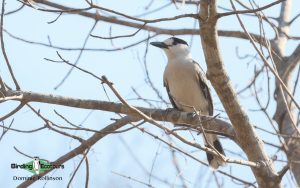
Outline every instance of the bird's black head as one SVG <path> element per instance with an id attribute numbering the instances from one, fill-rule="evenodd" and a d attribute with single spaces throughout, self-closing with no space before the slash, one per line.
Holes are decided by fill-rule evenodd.
<path id="1" fill-rule="evenodd" d="M 173 37 L 169 38 L 172 40 L 172 45 L 183 44 L 188 46 L 187 42 L 179 38 Z"/>
<path id="2" fill-rule="evenodd" d="M 33 156 L 33 160 L 35 160 L 35 161 L 40 159 L 38 158 L 40 157 L 35 156 L 34 158 Z"/>

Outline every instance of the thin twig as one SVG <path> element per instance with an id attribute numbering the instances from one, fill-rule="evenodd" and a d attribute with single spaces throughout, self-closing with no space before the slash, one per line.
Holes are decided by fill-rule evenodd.
<path id="1" fill-rule="evenodd" d="M 2 133 L 0 137 L 0 142 L 2 140 L 5 135 L 6 134 L 7 134 L 10 129 L 11 131 L 11 126 L 13 125 L 14 119 L 13 119 L 7 128 L 6 126 L 5 128 L 4 123 L 2 124 L 4 125 L 0 125 L 3 129 Z"/>
<path id="2" fill-rule="evenodd" d="M 9 70 L 11 76 L 16 87 L 16 90 L 20 90 L 20 87 L 16 79 L 11 66 L 5 50 L 5 48 L 3 36 L 4 15 L 5 9 L 5 0 L 3 0 L 2 3 L 1 21 L 0 35 L 1 41 L 1 47 L 4 58 L 7 66 Z"/>
<path id="3" fill-rule="evenodd" d="M 127 175 L 122 174 L 117 172 L 112 171 L 113 174 L 120 176 L 127 179 L 143 185 L 150 188 L 156 188 L 150 184 L 146 183 L 142 181 Z"/>
<path id="4" fill-rule="evenodd" d="M 91 147 L 98 141 L 109 134 L 110 133 L 96 133 L 93 135 L 83 143 L 82 142 L 79 146 L 63 155 L 53 162 L 51 163 L 59 165 L 64 163 L 80 154 L 85 153 L 83 152 L 87 150 L 86 149 Z M 107 126 L 100 131 L 106 132 L 110 132 L 116 130 L 125 125 L 135 120 L 135 118 L 128 116 L 125 117 Z M 38 178 L 34 178 L 37 176 L 31 176 L 31 179 L 25 181 L 18 186 L 21 187 L 28 187 L 32 184 L 37 181 Z M 48 170 L 50 171 L 46 171 L 38 176 L 42 177 L 47 174 L 53 170 L 53 169 Z"/>
<path id="5" fill-rule="evenodd" d="M 16 108 L 7 114 L 1 117 L 0 118 L 0 122 L 8 118 L 16 113 L 23 108 L 26 103 L 21 102 Z"/>
<path id="6" fill-rule="evenodd" d="M 218 14 L 218 18 L 220 18 L 226 16 L 241 14 L 249 13 L 253 13 L 267 9 L 282 2 L 287 1 L 285 0 L 279 0 L 274 2 L 273 2 L 269 4 L 259 8 L 250 10 L 239 10 L 233 9 L 235 10 L 231 12 L 221 13 Z"/>
<path id="7" fill-rule="evenodd" d="M 57 21 L 63 13 L 64 12 L 60 12 L 59 15 L 53 20 L 46 23 L 51 24 Z"/>
<path id="8" fill-rule="evenodd" d="M 250 34 L 249 34 L 241 20 L 238 14 L 236 14 L 237 17 L 241 26 L 246 34 L 247 34 L 250 41 L 257 52 L 263 61 L 266 66 L 270 69 L 273 74 L 285 91 L 289 96 L 292 100 L 297 108 L 300 110 L 300 106 L 295 99 L 288 89 L 287 87 L 279 76 L 274 69 L 270 66 L 268 62 L 265 58 L 261 52 L 257 47 L 255 44 L 255 42 Z M 234 9 L 235 9 L 234 5 L 231 0 L 231 3 Z"/>
<path id="9" fill-rule="evenodd" d="M 88 188 L 89 186 L 88 187 L 89 183 L 89 166 L 88 157 L 85 157 L 85 161 L 86 171 L 86 177 L 85 184 L 85 188 Z"/>
<path id="10" fill-rule="evenodd" d="M 78 170 L 82 163 L 87 157 L 88 151 L 89 153 L 90 148 L 87 148 L 87 149 L 83 154 L 82 158 L 77 166 L 70 179 L 67 185 L 67 187 L 70 187 L 71 183 L 75 176 Z"/>
<path id="11" fill-rule="evenodd" d="M 133 33 L 131 34 L 126 35 L 122 35 L 110 37 L 103 37 L 91 34 L 89 35 L 95 38 L 106 39 L 110 39 L 110 40 L 112 39 L 125 38 L 134 36 L 141 31 L 146 24 L 146 22 L 143 26 Z"/>
<path id="12" fill-rule="evenodd" d="M 13 148 L 19 153 L 22 154 L 22 155 L 32 159 L 34 157 L 32 156 L 31 156 L 27 154 L 26 154 L 18 149 L 14 146 Z"/>
<path id="13" fill-rule="evenodd" d="M 74 68 L 73 66 L 72 66 L 63 78 L 54 88 L 56 90 L 63 84 L 70 75 L 72 72 Z M 87 43 L 91 33 L 92 33 L 95 28 L 97 24 L 97 21 L 95 21 L 87 36 L 86 37 L 82 46 L 82 49 L 84 49 Z M 78 55 L 76 61 L 75 59 L 74 65 L 77 65 L 78 64 L 81 57 L 84 51 L 82 50 L 81 50 Z"/>
<path id="14" fill-rule="evenodd" d="M 43 126 L 35 129 L 29 130 L 22 130 L 9 127 L 11 126 L 7 127 L 3 125 L 0 125 L 0 127 L 2 127 L 4 129 L 17 132 L 24 133 L 31 133 L 39 131 L 44 129 L 47 127 Z"/>
<path id="15" fill-rule="evenodd" d="M 203 165 L 208 167 L 209 165 L 206 163 L 202 161 L 190 154 L 186 152 L 178 147 L 175 146 L 175 145 L 168 142 L 162 139 L 161 137 L 157 136 L 150 132 L 146 130 L 140 130 L 143 131 L 145 133 L 146 133 L 152 137 L 162 142 L 170 147 L 171 147 L 176 150 L 194 160 L 198 162 Z M 220 170 L 216 170 L 216 172 L 220 173 L 233 179 L 237 181 L 246 185 L 252 186 L 253 187 L 257 187 L 254 184 L 241 179 L 231 175 L 225 172 Z"/>

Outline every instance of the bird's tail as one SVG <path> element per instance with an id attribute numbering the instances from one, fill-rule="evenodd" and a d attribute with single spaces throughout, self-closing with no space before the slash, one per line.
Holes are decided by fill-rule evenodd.
<path id="1" fill-rule="evenodd" d="M 223 148 L 217 136 L 218 135 L 212 134 L 206 134 L 207 142 L 209 142 L 209 144 L 207 143 L 205 144 L 209 147 L 213 146 L 219 153 L 225 155 Z M 211 167 L 214 169 L 216 169 L 220 166 L 223 166 L 225 163 L 221 158 L 216 156 L 209 153 L 205 153 L 207 154 L 207 158 L 210 166 Z"/>

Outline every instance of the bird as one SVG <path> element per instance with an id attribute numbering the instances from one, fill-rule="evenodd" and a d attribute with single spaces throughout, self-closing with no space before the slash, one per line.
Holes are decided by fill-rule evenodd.
<path id="1" fill-rule="evenodd" d="M 33 160 L 33 168 L 35 172 L 36 175 L 38 175 L 40 171 L 41 167 L 41 163 L 40 162 L 39 157 L 34 157 Z"/>
<path id="2" fill-rule="evenodd" d="M 197 62 L 193 60 L 189 47 L 186 41 L 176 37 L 172 37 L 167 39 L 162 42 L 151 42 L 150 44 L 156 47 L 163 49 L 167 57 L 168 61 L 164 71 L 163 80 L 164 87 L 165 87 L 169 98 L 172 105 L 175 109 L 186 112 L 193 112 L 197 111 L 202 115 L 206 115 L 213 116 L 213 103 L 207 79 L 205 73 Z M 225 155 L 223 148 L 216 134 L 207 134 L 204 140 L 207 147 L 213 147 L 221 154 Z M 212 169 L 216 169 L 220 166 L 222 166 L 226 163 L 219 157 L 206 152 L 207 158 L 209 165 Z"/>

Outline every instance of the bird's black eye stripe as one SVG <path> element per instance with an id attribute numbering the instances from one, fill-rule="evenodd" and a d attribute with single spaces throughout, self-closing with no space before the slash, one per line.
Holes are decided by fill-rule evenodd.
<path id="1" fill-rule="evenodd" d="M 174 37 L 172 37 L 173 41 L 173 45 L 182 44 L 184 44 L 188 46 L 187 42 L 181 39 Z"/>

